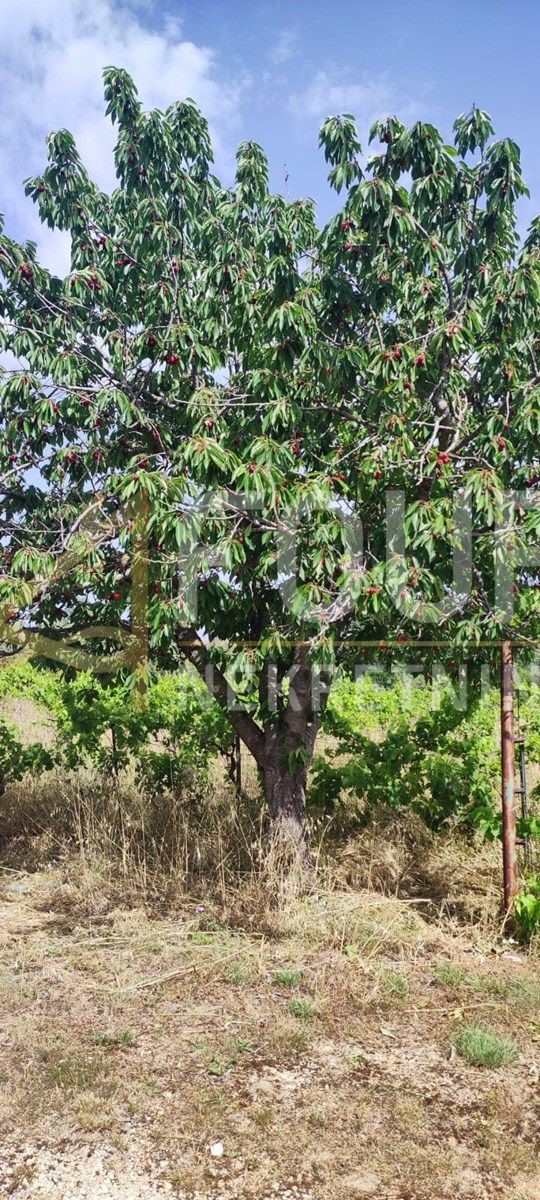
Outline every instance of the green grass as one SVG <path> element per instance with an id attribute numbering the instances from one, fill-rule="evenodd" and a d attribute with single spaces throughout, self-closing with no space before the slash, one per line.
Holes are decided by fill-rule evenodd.
<path id="1" fill-rule="evenodd" d="M 302 972 L 299 970 L 287 970 L 283 969 L 275 972 L 274 978 L 276 983 L 283 987 L 290 988 L 298 987 L 302 978 Z"/>
<path id="2" fill-rule="evenodd" d="M 470 1026 L 463 1029 L 455 1043 L 458 1053 L 470 1064 L 495 1068 L 510 1064 L 516 1059 L 518 1052 L 514 1044 L 510 1041 L 503 1038 L 493 1029 Z"/>
<path id="3" fill-rule="evenodd" d="M 134 1046 L 135 1042 L 134 1035 L 129 1031 L 124 1031 L 118 1034 L 99 1033 L 95 1039 L 95 1044 L 111 1049 Z"/>
<path id="4" fill-rule="evenodd" d="M 228 982 L 235 984 L 249 983 L 251 979 L 251 972 L 249 967 L 239 964 L 232 964 L 225 968 L 223 974 L 223 978 Z"/>
<path id="5" fill-rule="evenodd" d="M 291 1013 L 294 1017 L 306 1020 L 312 1018 L 314 1014 L 314 1007 L 311 1001 L 307 999 L 303 999 L 299 998 L 292 1001 L 290 1005 L 290 1009 Z"/>
<path id="6" fill-rule="evenodd" d="M 404 976 L 394 971 L 384 969 L 380 974 L 380 984 L 382 997 L 389 1001 L 395 1001 L 404 1000 L 409 994 L 409 985 Z"/>
<path id="7" fill-rule="evenodd" d="M 457 988 L 461 987 L 464 983 L 465 979 L 464 973 L 461 968 L 451 962 L 444 961 L 437 964 L 434 970 L 434 978 L 441 984 L 448 987 Z"/>

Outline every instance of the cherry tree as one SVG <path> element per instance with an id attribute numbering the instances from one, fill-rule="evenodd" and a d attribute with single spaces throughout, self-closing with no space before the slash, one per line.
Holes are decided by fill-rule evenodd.
<path id="1" fill-rule="evenodd" d="M 115 192 L 104 195 L 88 176 L 69 131 L 50 134 L 45 172 L 25 185 L 45 224 L 71 235 L 71 271 L 59 280 L 38 263 L 35 246 L 0 235 L 1 312 L 0 471 L 3 518 L 0 590 L 5 655 L 31 651 L 69 660 L 88 643 L 102 670 L 124 664 L 117 637 L 146 644 L 150 665 L 172 669 L 187 659 L 196 665 L 259 766 L 272 823 L 304 845 L 306 779 L 333 669 L 356 656 L 439 641 L 450 647 L 508 636 L 533 639 L 538 613 L 534 566 L 526 567 L 527 547 L 537 530 L 538 434 L 540 430 L 540 217 L 520 241 L 515 206 L 525 191 L 516 143 L 495 140 L 489 116 L 476 108 L 455 121 L 453 146 L 429 123 L 406 128 L 394 117 L 375 123 L 369 139 L 379 147 L 365 163 L 352 115 L 326 119 L 319 136 L 340 210 L 320 229 L 313 202 L 270 193 L 266 158 L 256 142 L 241 143 L 232 188 L 215 178 L 207 123 L 192 100 L 144 113 L 131 78 L 121 69 L 104 71 L 107 111 L 118 130 Z"/>

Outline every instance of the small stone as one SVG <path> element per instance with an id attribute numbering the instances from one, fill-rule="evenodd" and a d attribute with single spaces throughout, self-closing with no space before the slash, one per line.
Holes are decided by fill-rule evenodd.
<path id="1" fill-rule="evenodd" d="M 218 1159 L 222 1157 L 224 1153 L 224 1147 L 222 1141 L 217 1141 L 210 1144 L 210 1153 L 212 1157 Z"/>

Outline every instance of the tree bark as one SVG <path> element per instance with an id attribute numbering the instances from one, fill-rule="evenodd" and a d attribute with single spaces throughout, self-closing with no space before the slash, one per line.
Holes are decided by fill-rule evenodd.
<path id="1" fill-rule="evenodd" d="M 222 672 L 216 666 L 208 676 L 207 661 L 203 645 L 195 630 L 188 630 L 193 641 L 184 643 L 186 657 L 191 661 L 207 684 L 213 695 L 224 708 L 234 730 L 250 751 L 261 773 L 268 811 L 271 840 L 282 847 L 284 855 L 308 865 L 311 861 L 306 813 L 306 788 L 308 771 L 312 760 L 316 738 L 322 722 L 322 713 L 329 690 L 330 674 L 320 679 L 319 694 L 316 701 L 309 647 L 301 643 L 297 645 L 291 670 L 289 692 L 285 703 L 268 724 L 262 727 L 251 715 L 231 704 L 231 688 Z"/>
<path id="2" fill-rule="evenodd" d="M 287 761 L 288 730 L 280 723 L 265 731 L 265 741 L 262 771 L 264 793 L 269 817 L 271 839 L 287 858 L 298 860 L 305 865 L 310 864 L 309 837 L 306 815 L 306 791 L 307 775 L 313 752 L 313 747 L 295 745 L 295 752 L 302 755 L 302 761 L 296 770 L 290 768 Z"/>
<path id="3" fill-rule="evenodd" d="M 297 857 L 306 864 L 310 863 L 309 838 L 306 816 L 306 789 L 308 772 L 313 756 L 316 738 L 321 725 L 324 696 L 319 697 L 319 703 L 315 703 L 314 678 L 307 646 L 298 645 L 290 675 L 290 686 L 286 707 L 277 720 L 264 730 L 264 747 L 262 768 L 264 791 L 269 813 L 272 834 L 289 850 L 291 857 Z M 325 680 L 325 695 L 330 681 Z"/>

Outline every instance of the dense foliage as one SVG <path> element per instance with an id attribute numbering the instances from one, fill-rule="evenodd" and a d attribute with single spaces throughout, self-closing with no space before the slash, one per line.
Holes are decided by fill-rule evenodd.
<path id="1" fill-rule="evenodd" d="M 501 837 L 500 786 L 500 756 L 498 732 L 498 694 L 494 690 L 461 706 L 447 684 L 436 693 L 423 683 L 406 685 L 395 679 L 380 683 L 367 676 L 357 683 L 342 678 L 331 690 L 324 728 L 333 738 L 323 754 L 315 756 L 310 794 L 312 808 L 350 826 L 353 813 L 359 826 L 371 820 L 380 806 L 388 806 L 399 812 L 416 811 L 430 828 L 436 830 L 460 827 L 463 831 L 477 830 L 486 838 Z M 526 731 L 528 763 L 540 763 L 540 692 L 537 684 L 523 686 L 520 710 Z M 520 836 L 536 837 L 540 835 L 540 817 L 536 815 L 538 791 L 532 793 L 534 812 L 517 823 Z"/>
<path id="2" fill-rule="evenodd" d="M 522 565 L 538 525 L 540 223 L 536 218 L 522 246 L 516 231 L 515 204 L 526 191 L 515 142 L 494 140 L 490 117 L 476 108 L 455 122 L 453 147 L 428 123 L 406 128 L 394 117 L 375 123 L 369 139 L 380 144 L 365 166 L 352 116 L 329 117 L 320 133 L 331 185 L 345 201 L 324 229 L 317 227 L 313 203 L 270 194 L 266 156 L 253 141 L 239 146 L 235 184 L 225 188 L 213 174 L 207 123 L 190 100 L 145 114 L 129 75 L 111 67 L 104 72 L 107 110 L 117 127 L 117 190 L 105 196 L 88 176 L 68 131 L 50 134 L 46 171 L 26 184 L 44 222 L 71 235 L 72 263 L 66 279 L 57 279 L 38 263 L 35 245 L 0 236 L 0 345 L 9 355 L 0 391 L 0 476 L 5 527 L 0 585 L 6 649 L 24 645 L 69 660 L 78 636 L 94 638 L 102 655 L 111 655 L 132 620 L 149 631 L 151 657 L 166 669 L 189 657 L 203 673 L 208 661 L 218 666 L 210 686 L 227 708 L 226 674 L 239 702 L 228 717 L 257 759 L 272 815 L 302 821 L 306 775 L 320 721 L 313 698 L 312 667 L 327 671 L 359 641 L 474 643 L 502 635 L 535 636 L 538 598 Z M 121 518 L 122 507 L 137 500 L 149 506 L 147 565 L 148 618 L 130 612 L 132 530 Z M 452 589 L 454 559 L 463 549 L 463 530 L 454 519 L 455 496 L 472 504 L 474 568 L 457 595 Z M 386 490 L 403 490 L 405 545 L 398 535 L 387 549 Z M 509 567 L 496 594 L 494 571 L 505 562 Z M 512 590 L 511 565 L 516 564 L 518 587 Z"/>
<path id="3" fill-rule="evenodd" d="M 142 710 L 134 703 L 128 679 L 101 680 L 88 672 L 79 672 L 74 677 L 34 667 L 29 663 L 0 671 L 0 697 L 24 697 L 32 700 L 51 714 L 55 728 L 54 743 L 49 751 L 33 744 L 24 750 L 14 734 L 0 730 L 0 745 L 11 766 L 6 779 L 20 779 L 27 770 L 47 770 L 55 764 L 73 771 L 89 766 L 112 781 L 132 775 L 150 796 L 168 789 L 180 799 L 185 792 L 192 798 L 204 788 L 211 762 L 221 754 L 228 761 L 233 751 L 233 734 L 225 716 L 196 675 L 162 676 L 152 681 L 148 690 L 148 703 Z"/>

